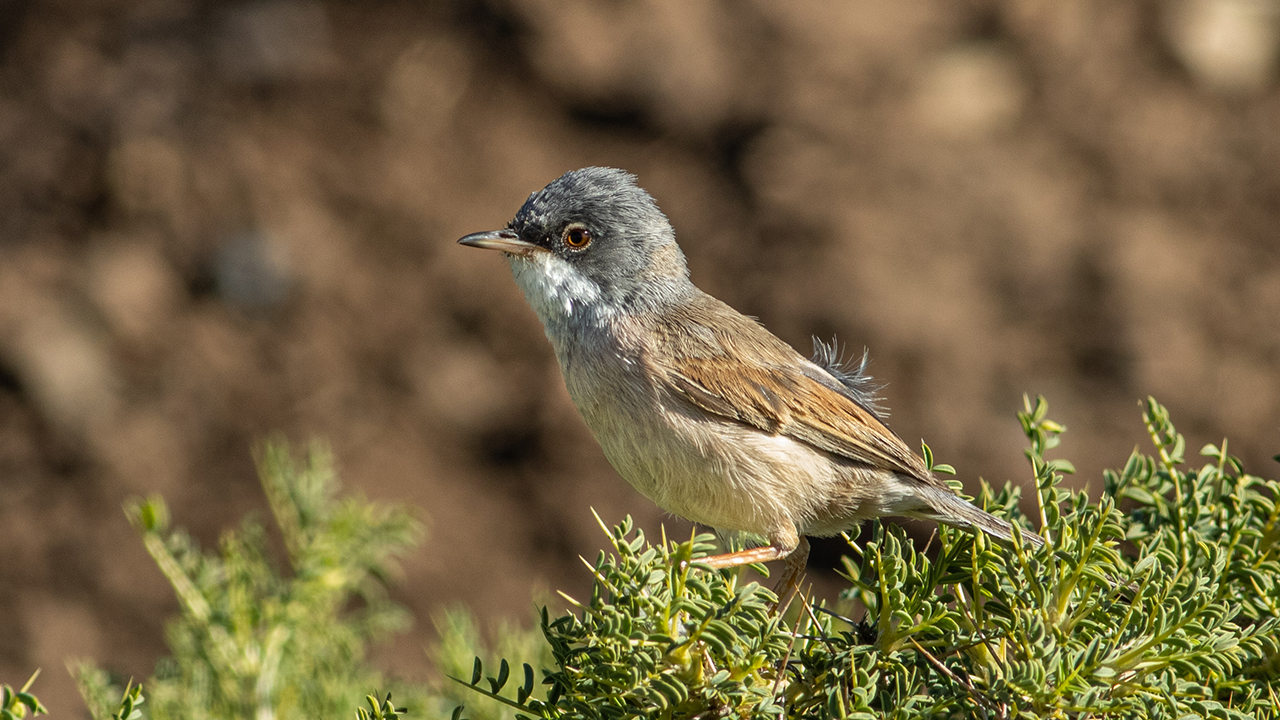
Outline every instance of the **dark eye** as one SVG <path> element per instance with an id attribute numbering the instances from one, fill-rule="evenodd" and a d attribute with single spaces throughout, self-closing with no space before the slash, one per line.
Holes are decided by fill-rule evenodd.
<path id="1" fill-rule="evenodd" d="M 579 250 L 587 247 L 592 242 L 592 235 L 588 229 L 580 225 L 575 224 L 566 228 L 563 234 L 563 241 L 568 247 Z"/>

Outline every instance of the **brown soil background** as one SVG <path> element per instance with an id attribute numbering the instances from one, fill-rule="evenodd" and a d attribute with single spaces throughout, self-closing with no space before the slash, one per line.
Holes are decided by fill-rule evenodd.
<path id="1" fill-rule="evenodd" d="M 531 618 L 531 591 L 588 587 L 578 555 L 593 557 L 604 541 L 589 512 L 688 533 L 615 476 L 569 404 L 548 346 L 499 257 L 454 245 L 463 233 L 503 226 L 528 194 L 568 169 L 599 163 L 631 169 L 674 221 L 697 283 L 806 351 L 812 334 L 870 348 L 896 430 L 913 445 L 922 437 L 967 481 L 1027 482 L 1015 414 L 1024 392 L 1044 394 L 1069 430 L 1062 450 L 1093 488 L 1144 439 L 1137 402 L 1150 393 L 1169 405 L 1192 450 L 1227 437 L 1252 471 L 1271 476 L 1280 442 L 1280 94 L 1275 87 L 1275 14 L 1243 14 L 1228 0 L 1117 3 L 1110 0 L 893 0 L 758 2 L 451 0 L 436 2 L 13 0 L 0 6 L 0 679 L 16 684 L 43 665 L 38 691 L 59 716 L 79 706 L 62 662 L 80 655 L 143 678 L 163 651 L 162 624 L 177 606 L 119 511 L 126 497 L 159 492 L 206 547 L 247 511 L 264 511 L 249 448 L 270 433 L 330 441 L 349 489 L 421 506 L 431 528 L 425 546 L 407 560 L 397 595 L 420 619 L 415 631 L 378 656 L 402 676 L 425 677 L 433 611 L 460 600 L 487 617 Z"/>

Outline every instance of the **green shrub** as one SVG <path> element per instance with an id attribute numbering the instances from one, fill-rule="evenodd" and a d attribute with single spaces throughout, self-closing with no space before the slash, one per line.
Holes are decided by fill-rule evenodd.
<path id="1" fill-rule="evenodd" d="M 610 532 L 613 552 L 596 560 L 593 594 L 570 614 L 553 618 L 544 607 L 540 624 L 555 659 L 549 670 L 500 661 L 488 676 L 479 657 L 461 683 L 523 715 L 550 718 L 704 717 L 895 718 L 1278 717 L 1277 649 L 1280 644 L 1277 483 L 1246 474 L 1225 447 L 1207 446 L 1200 453 L 1210 461 L 1198 469 L 1185 465 L 1185 443 L 1160 405 L 1148 400 L 1143 414 L 1156 454 L 1134 453 L 1121 471 L 1106 472 L 1100 498 L 1060 487 L 1062 475 L 1074 471 L 1067 461 L 1045 459 L 1064 428 L 1049 420 L 1042 398 L 1020 413 L 1035 481 L 1039 531 L 1049 543 L 1040 550 L 941 527 L 931 548 L 919 552 L 898 527 L 876 524 L 874 538 L 845 559 L 850 598 L 862 609 L 854 618 L 802 603 L 790 624 L 772 612 L 773 595 L 754 583 L 743 585 L 734 571 L 714 572 L 696 562 L 711 550 L 710 537 L 651 545 L 628 521 Z M 1017 521 L 1016 492 L 1008 487 L 995 495 L 985 484 L 978 502 Z"/>
<path id="2" fill-rule="evenodd" d="M 368 691 L 387 683 L 365 660 L 366 644 L 408 624 L 408 614 L 389 600 L 384 589 L 395 556 L 413 547 L 422 531 L 407 509 L 350 498 L 336 499 L 337 483 L 328 451 L 314 444 L 305 463 L 295 462 L 282 442 L 266 444 L 259 461 L 260 478 L 287 552 L 288 572 L 280 572 L 271 561 L 266 530 L 251 518 L 237 531 L 224 534 L 217 553 L 203 553 L 183 530 L 170 530 L 167 507 L 159 497 L 129 504 L 125 510 L 153 558 L 176 591 L 182 612 L 166 629 L 171 656 L 161 661 L 146 688 L 149 702 L 143 709 L 150 718 L 333 718 L 350 715 Z M 107 720 L 122 690 L 104 672 L 85 662 L 75 672 L 94 718 Z M 421 690 L 396 685 L 397 697 L 407 696 L 422 712 Z M 393 706 L 370 702 L 376 712 Z"/>

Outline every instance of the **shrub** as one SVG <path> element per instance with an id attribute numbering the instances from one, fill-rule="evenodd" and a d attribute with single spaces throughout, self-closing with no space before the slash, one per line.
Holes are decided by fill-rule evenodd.
<path id="1" fill-rule="evenodd" d="M 288 556 L 288 571 L 280 572 L 270 560 L 266 530 L 251 518 L 223 536 L 217 553 L 203 553 L 183 530 L 170 530 L 168 510 L 159 497 L 131 503 L 125 509 L 147 549 L 174 588 L 181 605 L 181 614 L 168 625 L 167 638 L 172 655 L 159 663 L 154 677 L 146 685 L 149 703 L 142 709 L 151 718 L 333 718 L 349 715 L 370 689 L 387 686 L 385 680 L 365 661 L 366 644 L 408 624 L 407 612 L 389 600 L 384 589 L 395 556 L 413 547 L 422 530 L 407 509 L 350 498 L 336 499 L 337 483 L 328 451 L 314 443 L 305 462 L 296 462 L 282 442 L 267 443 L 259 459 L 260 477 Z M 108 720 L 122 688 L 89 662 L 75 669 L 82 691 L 95 719 Z M 422 712 L 421 691 L 397 685 L 397 696 L 408 694 Z M 373 698 L 371 705 L 378 713 L 393 706 Z"/>
<path id="2" fill-rule="evenodd" d="M 1272 718 L 1280 716 L 1276 661 L 1280 637 L 1277 483 L 1246 474 L 1224 445 L 1203 447 L 1206 465 L 1187 467 L 1184 442 L 1161 405 L 1150 399 L 1142 412 L 1155 454 L 1133 453 L 1121 471 L 1106 471 L 1100 498 L 1060 486 L 1071 463 L 1045 457 L 1064 429 L 1047 418 L 1047 406 L 1041 398 L 1018 415 L 1031 446 L 1026 451 L 1035 478 L 1039 533 L 1049 542 L 1040 549 L 940 527 L 932 545 L 918 551 L 899 527 L 876 523 L 873 538 L 846 557 L 847 595 L 862 610 L 854 618 L 801 602 L 789 624 L 772 611 L 773 594 L 755 584 L 742 584 L 736 571 L 713 571 L 697 563 L 712 547 L 707 536 L 652 545 L 628 521 L 609 532 L 613 551 L 596 559 L 592 595 L 559 618 L 542 609 L 541 625 L 555 662 L 537 678 L 532 665 L 503 662 L 488 676 L 479 657 L 464 684 L 522 715 L 548 718 L 711 717 L 870 718 L 961 717 L 1003 718 L 1181 717 Z M 1017 492 L 1007 486 L 997 494 L 984 484 L 978 503 L 1017 522 Z"/>

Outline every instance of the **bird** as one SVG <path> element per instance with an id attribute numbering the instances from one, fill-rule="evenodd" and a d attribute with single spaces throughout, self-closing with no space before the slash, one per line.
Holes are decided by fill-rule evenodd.
<path id="1" fill-rule="evenodd" d="M 589 167 L 568 172 L 532 194 L 503 229 L 469 234 L 457 241 L 464 246 L 501 251 L 553 348 L 570 397 L 609 461 L 624 480 L 667 512 L 725 533 L 762 537 L 765 544 L 700 560 L 714 570 L 784 559 L 778 594 L 791 593 L 808 561 L 808 537 L 834 536 L 855 528 L 864 520 L 885 516 L 920 518 L 981 531 L 1011 542 L 1013 526 L 960 498 L 888 425 L 867 370 L 867 353 L 855 367 L 843 365 L 836 344 L 817 341 L 814 357 L 808 359 L 761 324 L 694 286 L 670 221 L 633 175 L 617 168 Z M 1022 540 L 1038 547 L 1044 541 L 1032 531 L 1019 528 Z"/>

